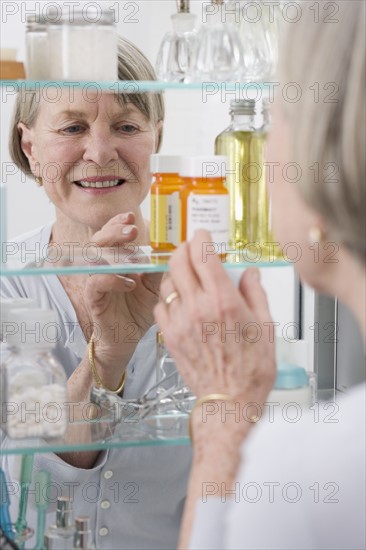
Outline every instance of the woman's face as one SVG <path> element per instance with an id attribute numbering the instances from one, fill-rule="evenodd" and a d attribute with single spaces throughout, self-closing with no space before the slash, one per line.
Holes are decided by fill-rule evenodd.
<path id="1" fill-rule="evenodd" d="M 272 182 L 268 180 L 268 190 L 271 197 L 273 223 L 275 238 L 279 241 L 288 261 L 293 263 L 296 269 L 303 280 L 318 290 L 323 286 L 324 264 L 321 243 L 312 243 L 310 237 L 312 228 L 322 228 L 320 216 L 307 205 L 302 198 L 297 188 L 297 183 L 291 182 L 290 178 L 296 178 L 296 174 L 291 173 L 291 163 L 295 162 L 291 157 L 290 151 L 291 135 L 292 130 L 284 117 L 281 106 L 275 104 L 273 110 L 273 129 L 270 134 L 267 151 L 267 163 L 274 163 Z M 309 177 L 310 170 L 306 171 L 306 167 L 301 167 L 303 177 Z"/>
<path id="2" fill-rule="evenodd" d="M 149 156 L 157 150 L 158 131 L 131 102 L 122 107 L 114 94 L 107 93 L 84 96 L 84 91 L 73 92 L 73 98 L 70 102 L 70 91 L 63 88 L 61 100 L 52 103 L 42 99 L 35 125 L 30 129 L 21 124 L 22 133 L 22 147 L 29 160 L 33 174 L 42 178 L 44 188 L 49 198 L 56 208 L 73 221 L 98 229 L 116 214 L 131 211 L 136 212 L 150 189 Z"/>

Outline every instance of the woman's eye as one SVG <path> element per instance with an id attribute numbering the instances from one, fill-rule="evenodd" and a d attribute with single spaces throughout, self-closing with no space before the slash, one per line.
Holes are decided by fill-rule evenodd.
<path id="1" fill-rule="evenodd" d="M 121 131 L 124 133 L 132 134 L 138 131 L 138 129 L 136 126 L 129 124 L 124 124 L 120 126 L 119 127 L 120 131 Z"/>
<path id="2" fill-rule="evenodd" d="M 80 125 L 72 125 L 67 127 L 62 130 L 63 133 L 73 134 L 80 133 L 83 129 L 84 128 Z"/>

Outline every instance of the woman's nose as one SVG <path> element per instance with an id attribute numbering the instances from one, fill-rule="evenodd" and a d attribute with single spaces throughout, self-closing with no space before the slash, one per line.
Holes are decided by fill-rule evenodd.
<path id="1" fill-rule="evenodd" d="M 96 130 L 89 133 L 86 139 L 83 157 L 83 161 L 92 162 L 102 167 L 107 165 L 112 161 L 116 161 L 118 158 L 118 153 L 114 138 L 110 132 Z"/>

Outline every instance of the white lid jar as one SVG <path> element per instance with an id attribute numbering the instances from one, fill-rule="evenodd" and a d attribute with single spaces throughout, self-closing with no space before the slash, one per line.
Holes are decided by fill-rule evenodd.
<path id="1" fill-rule="evenodd" d="M 56 322 L 56 314 L 52 311 L 38 308 L 22 309 L 10 310 L 14 330 L 8 330 L 4 337 L 4 341 L 11 351 L 8 357 L 1 365 L 1 407 L 2 415 L 1 422 L 8 435 L 13 438 L 39 437 L 46 438 L 58 437 L 63 435 L 66 428 L 67 378 L 63 368 L 51 353 L 59 337 L 59 328 Z"/>
<path id="2" fill-rule="evenodd" d="M 106 9 L 102 9 L 100 5 L 92 4 L 86 6 L 81 10 L 73 13 L 65 12 L 59 20 L 48 26 L 48 39 L 50 52 L 49 67 L 51 79 L 63 79 L 93 81 L 115 81 L 118 77 L 118 61 L 117 38 L 113 11 Z"/>

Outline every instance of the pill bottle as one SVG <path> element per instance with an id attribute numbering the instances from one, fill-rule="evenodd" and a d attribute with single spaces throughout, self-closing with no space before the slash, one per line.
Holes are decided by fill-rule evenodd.
<path id="1" fill-rule="evenodd" d="M 19 308 L 11 311 L 11 317 L 14 324 L 14 330 L 6 335 L 5 343 L 10 347 L 10 353 L 8 357 L 1 365 L 1 410 L 6 411 L 1 420 L 3 427 L 9 436 L 16 439 L 20 438 L 35 437 L 50 438 L 62 436 L 66 428 L 67 379 L 63 368 L 53 355 L 52 351 L 59 337 L 59 328 L 56 322 L 56 315 L 53 311 L 39 308 L 31 308 L 23 309 Z"/>
<path id="2" fill-rule="evenodd" d="M 154 251 L 173 251 L 181 241 L 181 218 L 180 197 L 179 192 L 182 187 L 183 182 L 178 173 L 180 160 L 180 156 L 153 154 L 150 158 L 150 170 L 153 175 L 153 182 L 151 188 L 151 212 L 150 235 L 151 246 Z"/>
<path id="3" fill-rule="evenodd" d="M 182 207 L 182 241 L 190 240 L 197 229 L 205 229 L 210 232 L 216 253 L 225 254 L 229 238 L 229 197 L 228 190 L 225 186 L 228 158 L 222 155 L 213 155 L 209 156 L 198 156 L 182 157 L 179 174 L 183 178 L 184 184 L 180 192 Z"/>

